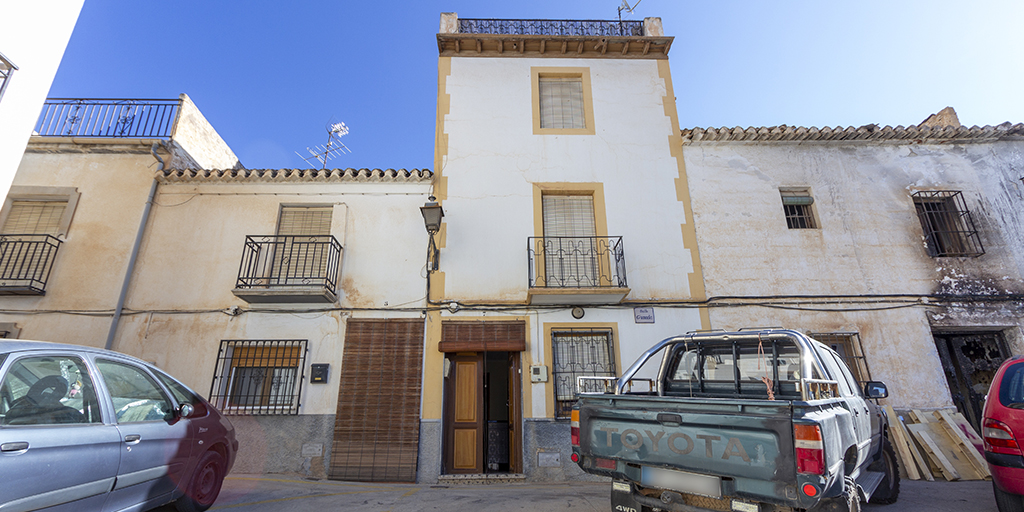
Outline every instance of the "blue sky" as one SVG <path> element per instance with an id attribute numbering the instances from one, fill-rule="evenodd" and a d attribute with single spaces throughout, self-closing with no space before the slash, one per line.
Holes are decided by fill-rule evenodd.
<path id="1" fill-rule="evenodd" d="M 469 18 L 614 19 L 617 0 L 520 0 L 516 2 L 449 0 L 303 1 L 87 0 L 49 95 L 53 97 L 128 98 L 174 98 L 186 92 L 248 168 L 308 168 L 295 152 L 326 141 L 325 123 L 343 121 L 352 130 L 343 140 L 353 152 L 331 161 L 332 167 L 432 168 L 437 86 L 437 32 L 441 11 Z M 1017 0 L 946 1 L 642 0 L 631 18 L 662 17 L 666 34 L 676 37 L 669 55 L 681 127 L 798 125 L 809 126 L 912 125 L 947 106 L 953 106 L 965 126 L 1024 122 L 1024 64 L 1019 35 L 1024 22 L 1024 3 Z"/>

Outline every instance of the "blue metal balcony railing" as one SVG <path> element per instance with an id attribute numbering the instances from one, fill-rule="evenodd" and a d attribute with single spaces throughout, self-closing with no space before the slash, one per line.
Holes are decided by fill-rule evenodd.
<path id="1" fill-rule="evenodd" d="M 46 287 L 61 241 L 52 235 L 40 234 L 2 234 L 0 238 L 0 295 L 20 294 L 25 295 L 44 295 Z"/>
<path id="2" fill-rule="evenodd" d="M 568 36 L 610 36 L 614 37 L 633 36 L 643 36 L 643 21 L 565 20 L 511 19 L 459 19 L 459 33 L 468 34 L 527 35 Z"/>
<path id="3" fill-rule="evenodd" d="M 333 293 L 337 288 L 337 282 L 342 246 L 332 235 L 299 236 L 267 235 L 265 236 L 247 236 L 245 243 L 236 286 L 239 289 L 304 288 L 316 288 Z"/>
<path id="4" fill-rule="evenodd" d="M 621 235 L 614 237 L 528 237 L 529 283 L 530 288 L 627 288 L 625 272 L 624 254 Z"/>
<path id="5" fill-rule="evenodd" d="M 63 137 L 139 138 L 170 138 L 180 109 L 181 99 L 93 99 L 49 98 L 45 103 L 35 128 L 35 134 L 42 136 Z"/>

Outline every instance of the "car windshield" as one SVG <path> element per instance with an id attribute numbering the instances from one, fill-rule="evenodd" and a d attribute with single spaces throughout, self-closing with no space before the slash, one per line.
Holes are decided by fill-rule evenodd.
<path id="1" fill-rule="evenodd" d="M 1020 363 L 1014 364 L 1007 368 L 1003 375 L 999 389 L 999 400 L 1002 405 L 1006 407 L 1017 408 L 1024 408 L 1024 362 Z"/>

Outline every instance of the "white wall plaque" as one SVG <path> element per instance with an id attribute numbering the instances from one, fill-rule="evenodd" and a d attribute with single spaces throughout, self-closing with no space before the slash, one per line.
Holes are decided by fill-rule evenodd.
<path id="1" fill-rule="evenodd" d="M 639 324 L 642 323 L 655 323 L 655 315 L 653 307 L 634 307 L 634 315 L 635 323 Z"/>

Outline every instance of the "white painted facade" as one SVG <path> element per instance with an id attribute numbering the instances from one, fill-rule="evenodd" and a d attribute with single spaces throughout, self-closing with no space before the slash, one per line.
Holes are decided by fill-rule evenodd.
<path id="1" fill-rule="evenodd" d="M 888 384 L 891 405 L 897 408 L 942 408 L 954 405 L 934 335 L 945 333 L 999 333 L 1011 354 L 1024 352 L 1019 296 L 1024 290 L 1020 203 L 1024 196 L 1019 169 L 1024 168 L 1024 139 L 1018 126 L 990 136 L 957 136 L 979 128 L 949 128 L 946 133 L 876 141 L 747 141 L 699 140 L 689 132 L 684 151 L 708 295 L 712 304 L 710 315 L 712 327 L 726 329 L 756 326 L 783 326 L 811 332 L 859 333 L 872 378 Z M 968 257 L 930 257 L 913 198 L 915 191 L 961 191 L 985 250 L 983 255 Z M 788 229 L 779 189 L 806 188 L 811 193 L 816 229 Z"/>
<path id="2" fill-rule="evenodd" d="M 704 293 L 682 160 L 674 93 L 666 55 L 628 56 L 629 47 L 599 55 L 573 40 L 568 55 L 555 37 L 538 52 L 534 42 L 503 41 L 495 53 L 493 39 L 475 47 L 472 39 L 464 39 L 454 54 L 447 39 L 439 61 L 438 119 L 435 155 L 435 194 L 444 209 L 439 271 L 432 275 L 425 358 L 424 409 L 421 443 L 440 447 L 439 461 L 420 460 L 420 481 L 458 471 L 449 460 L 451 441 L 436 438 L 449 431 L 444 408 L 455 406 L 450 391 L 454 381 L 446 369 L 458 354 L 442 350 L 442 325 L 513 320 L 526 325 L 526 350 L 516 353 L 521 371 L 521 420 L 512 430 L 520 433 L 522 466 L 514 470 L 536 480 L 583 478 L 569 458 L 568 422 L 556 412 L 552 331 L 611 330 L 614 341 L 614 372 L 621 373 L 644 351 L 663 338 L 702 328 L 702 312 L 697 306 Z M 584 194 L 593 198 L 598 236 L 622 238 L 626 285 L 619 296 L 598 290 L 549 287 L 531 279 L 544 272 L 542 264 L 530 264 L 530 237 L 543 237 L 542 196 Z M 535 128 L 536 77 L 550 73 L 582 75 L 589 79 L 588 99 L 592 106 L 591 133 L 546 133 Z M 456 18 L 443 13 L 439 40 L 458 31 Z M 654 323 L 636 323 L 634 307 L 654 307 Z M 531 367 L 550 376 L 545 382 L 530 382 Z M 646 22 L 658 31 L 647 34 L 660 36 L 660 19 Z M 551 453 L 561 453 L 560 464 L 549 464 Z M 582 306 L 583 317 L 575 319 L 571 310 Z"/>
<path id="3" fill-rule="evenodd" d="M 32 132 L 85 0 L 55 0 L 44 2 L 13 2 L 3 8 L 3 28 L 0 32 L 0 52 L 19 68 L 11 75 L 0 103 L 0 194 L 6 195 Z"/>

